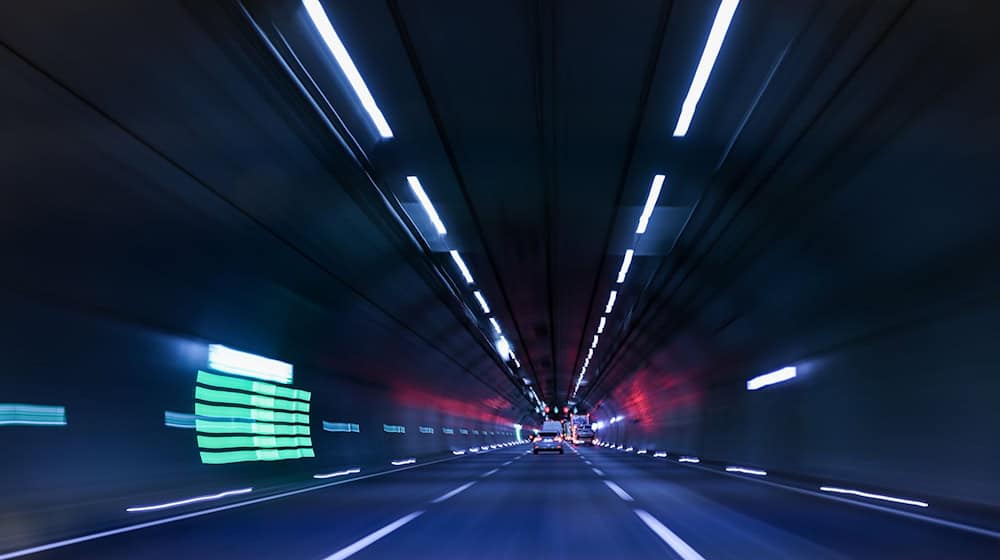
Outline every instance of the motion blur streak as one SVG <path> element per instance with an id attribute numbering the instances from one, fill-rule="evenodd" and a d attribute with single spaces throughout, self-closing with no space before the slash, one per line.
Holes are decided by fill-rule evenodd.
<path id="1" fill-rule="evenodd" d="M 683 542 L 706 558 L 1000 559 L 1000 375 L 1000 188 L 1000 32 L 1000 2 L 724 0 L 465 2 L 262 0 L 111 2 L 0 2 L 0 447 L 0 559 L 37 554 L 39 559 L 324 558 L 346 549 L 353 559 L 677 558 Z"/>
<path id="2" fill-rule="evenodd" d="M 864 492 L 855 490 L 824 486 L 819 489 L 825 492 L 847 494 L 897 503 L 922 507 L 928 507 L 929 503 L 914 500 L 899 498 Z"/>
<path id="3" fill-rule="evenodd" d="M 199 502 L 215 500 L 230 496 L 244 494 L 252 492 L 254 488 L 244 488 L 242 489 L 226 491 L 211 495 L 201 496 L 157 505 L 145 506 L 136 506 L 127 508 L 126 511 L 131 512 L 138 512 L 151 511 L 171 508 Z"/>

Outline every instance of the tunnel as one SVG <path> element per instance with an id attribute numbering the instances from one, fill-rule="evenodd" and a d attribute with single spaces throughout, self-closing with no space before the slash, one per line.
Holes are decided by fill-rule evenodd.
<path id="1" fill-rule="evenodd" d="M 1000 3 L 971 0 L 354 0 L 10 0 L 0 4 L 0 446 L 0 559 L 682 559 L 1000 559 L 1000 33 Z"/>

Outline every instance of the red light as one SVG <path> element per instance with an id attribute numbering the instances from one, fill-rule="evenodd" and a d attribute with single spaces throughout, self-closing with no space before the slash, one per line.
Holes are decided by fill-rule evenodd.
<path id="1" fill-rule="evenodd" d="M 549 406 L 545 406 L 544 409 L 545 413 L 549 413 L 551 409 L 550 408 Z"/>
<path id="2" fill-rule="evenodd" d="M 568 413 L 569 409 L 568 407 L 564 406 L 563 409 L 562 408 L 564 414 L 567 413 Z"/>

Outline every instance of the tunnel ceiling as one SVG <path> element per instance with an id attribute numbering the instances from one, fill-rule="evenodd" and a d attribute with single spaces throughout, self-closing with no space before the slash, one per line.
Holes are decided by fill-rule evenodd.
<path id="1" fill-rule="evenodd" d="M 4 56 L 30 80 L 46 81 L 28 68 L 42 69 L 54 97 L 33 110 L 59 120 L 69 133 L 92 119 L 113 130 L 106 141 L 81 147 L 76 157 L 107 162 L 87 180 L 127 185 L 144 180 L 206 198 L 193 209 L 164 211 L 163 202 L 82 195 L 76 208 L 120 204 L 123 215 L 147 203 L 150 210 L 134 213 L 165 236 L 187 229 L 193 247 L 211 240 L 245 249 L 240 262 L 288 263 L 282 283 L 344 321 L 377 322 L 384 335 L 375 342 L 334 342 L 317 332 L 296 333 L 301 345 L 328 343 L 340 350 L 335 364 L 389 381 L 397 367 L 419 368 L 421 381 L 446 393 L 457 383 L 481 400 L 496 397 L 528 410 L 520 378 L 527 378 L 546 402 L 567 402 L 612 288 L 619 294 L 578 397 L 594 404 L 634 375 L 739 376 L 804 357 L 810 351 L 891 323 L 911 301 L 935 292 L 939 277 L 907 275 L 933 259 L 967 272 L 970 291 L 994 264 L 954 247 L 987 246 L 996 239 L 968 242 L 990 223 L 996 203 L 970 207 L 976 196 L 950 196 L 942 189 L 971 189 L 986 160 L 922 151 L 920 138 L 950 136 L 976 142 L 948 112 L 959 106 L 987 106 L 997 95 L 995 84 L 976 84 L 969 67 L 935 62 L 960 59 L 981 33 L 958 34 L 961 7 L 904 3 L 772 1 L 741 3 L 686 137 L 671 134 L 715 14 L 715 2 L 638 2 L 627 11 L 610 2 L 338 2 L 323 4 L 394 132 L 392 141 L 380 141 L 310 29 L 299 3 L 169 7 L 147 3 L 128 4 L 127 11 L 88 6 L 46 25 L 76 47 L 68 54 L 28 29 L 3 29 L 17 53 Z M 493 353 L 488 328 L 449 257 L 448 250 L 460 251 L 524 367 L 512 376 Z M 447 237 L 436 236 L 405 178 L 417 175 L 448 228 Z M 652 181 L 657 173 L 667 176 L 647 233 L 633 234 Z M 233 215 L 228 228 L 184 228 L 185 218 L 225 211 Z M 293 82 L 303 69 L 330 107 L 314 108 Z M 381 196 L 402 210 L 425 250 L 418 251 Z M 136 149 L 158 163 L 140 170 L 121 165 Z M 636 253 L 625 283 L 614 282 L 628 248 Z M 353 135 L 354 162 L 328 127 Z M 73 169 L 51 169 L 53 183 L 72 180 Z M 278 62 L 291 51 L 302 66 L 297 73 Z M 188 265 L 208 267 L 214 258 L 210 249 Z M 377 346 L 345 358 L 346 347 Z M 323 123 L 320 114 L 337 114 L 341 123 Z M 941 210 L 926 213 L 929 198 Z"/>

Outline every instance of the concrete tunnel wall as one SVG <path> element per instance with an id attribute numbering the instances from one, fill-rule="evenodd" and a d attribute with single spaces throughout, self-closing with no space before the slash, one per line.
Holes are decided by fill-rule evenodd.
<path id="1" fill-rule="evenodd" d="M 855 488 L 892 492 L 941 504 L 953 501 L 1000 508 L 1000 488 L 996 483 L 996 472 L 1000 471 L 1000 447 L 996 443 L 996 429 L 1000 424 L 1000 376 L 995 375 L 996 342 L 1000 333 L 1000 304 L 990 301 L 948 309 L 931 316 L 850 341 L 797 363 L 798 375 L 794 380 L 755 391 L 746 391 L 745 380 L 765 370 L 766 364 L 743 363 L 713 377 L 716 382 L 699 386 L 661 388 L 625 383 L 602 406 L 626 416 L 625 421 L 608 426 L 601 435 L 610 442 L 757 468 L 823 484 L 849 484 Z M 697 393 L 696 399 L 677 399 L 685 391 Z"/>
<path id="2" fill-rule="evenodd" d="M 22 524 L 47 511 L 81 527 L 94 527 L 126 517 L 125 507 L 158 503 L 233 488 L 312 483 L 312 475 L 358 466 L 372 472 L 387 469 L 391 460 L 414 457 L 423 460 L 451 457 L 450 451 L 514 440 L 514 429 L 502 416 L 475 418 L 443 410 L 433 402 L 402 404 L 397 390 L 374 383 L 366 383 L 304 360 L 295 365 L 293 387 L 312 391 L 311 435 L 316 458 L 209 465 L 201 464 L 195 429 L 165 426 L 165 411 L 193 413 L 197 370 L 205 369 L 209 342 L 133 323 L 45 305 L 8 295 L 2 302 L 8 320 L 3 322 L 4 362 L 7 372 L 1 401 L 65 406 L 66 426 L 0 426 L 6 451 L 1 518 L 7 539 L 32 530 Z M 323 421 L 358 423 L 359 433 L 336 433 L 323 430 Z M 382 424 L 403 426 L 406 433 L 386 433 Z M 420 426 L 433 428 L 434 434 L 421 433 Z"/>

